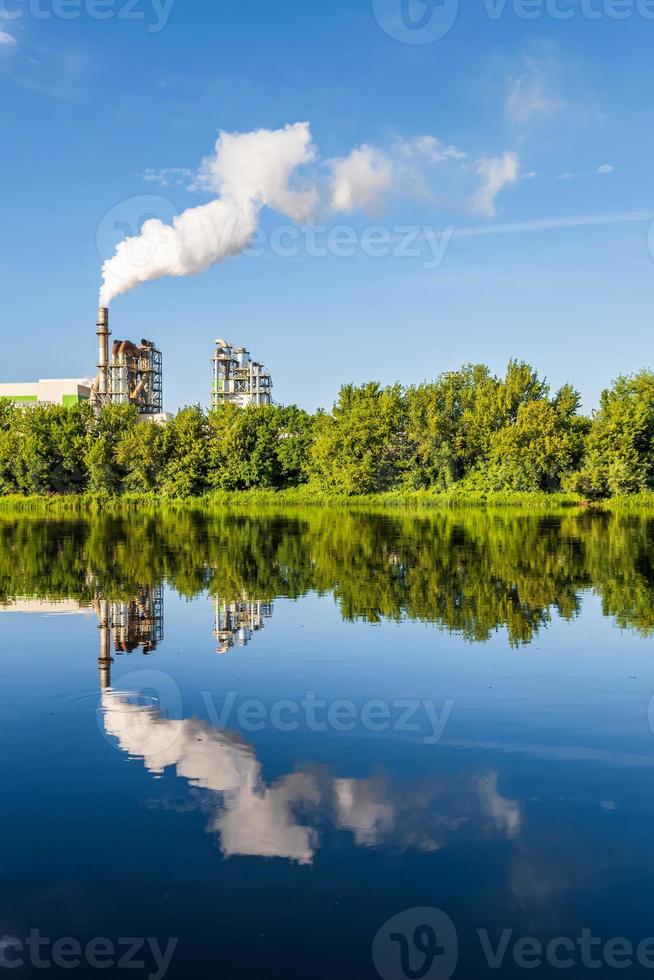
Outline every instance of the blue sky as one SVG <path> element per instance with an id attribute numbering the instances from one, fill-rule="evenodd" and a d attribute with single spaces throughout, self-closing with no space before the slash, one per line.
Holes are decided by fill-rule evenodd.
<path id="1" fill-rule="evenodd" d="M 309 255 L 302 243 L 285 256 L 266 246 L 223 262 L 197 276 L 158 279 L 115 299 L 111 312 L 113 336 L 156 339 L 164 353 L 166 408 L 208 399 L 213 338 L 221 336 L 248 347 L 273 373 L 276 401 L 330 407 L 342 381 L 418 382 L 473 360 L 500 372 L 510 356 L 531 360 L 555 387 L 572 379 L 590 410 L 612 376 L 652 365 L 650 324 L 654 295 L 654 262 L 649 248 L 653 136 L 651 104 L 654 26 L 645 0 L 546 0 L 522 7 L 517 0 L 475 0 L 409 1 L 412 17 L 425 14 L 429 31 L 457 13 L 450 30 L 428 43 L 405 43 L 398 0 L 332 0 L 328 3 L 270 0 L 233 3 L 178 0 L 162 13 L 161 0 L 104 0 L 102 21 L 90 0 L 0 0 L 0 57 L 4 234 L 0 238 L 2 381 L 90 375 L 95 361 L 95 313 L 102 266 L 126 232 L 134 234 L 148 214 L 163 219 L 211 200 L 212 193 L 193 180 L 203 159 L 212 154 L 219 131 L 243 132 L 307 121 L 318 156 L 311 177 L 329 186 L 334 164 L 363 144 L 393 169 L 393 178 L 365 211 L 318 213 L 319 235 L 345 225 L 356 242 L 353 255 Z M 386 229 L 393 245 L 383 257 L 362 254 L 361 237 L 372 224 Z M 260 221 L 267 240 L 289 217 L 264 208 Z M 416 228 L 419 255 L 396 254 L 406 226 Z M 438 265 L 429 261 L 428 241 L 443 245 Z"/>

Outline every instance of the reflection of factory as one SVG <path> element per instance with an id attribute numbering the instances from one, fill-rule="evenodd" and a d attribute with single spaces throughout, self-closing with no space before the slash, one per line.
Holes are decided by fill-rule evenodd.
<path id="1" fill-rule="evenodd" d="M 128 602 L 110 603 L 103 599 L 96 599 L 94 606 L 99 620 L 100 638 L 100 658 L 101 686 L 104 690 L 110 686 L 110 669 L 113 662 L 111 652 L 113 636 L 113 650 L 118 655 L 131 653 L 140 648 L 145 655 L 155 650 L 164 637 L 163 594 L 163 587 L 142 589 L 137 597 Z"/>
<path id="2" fill-rule="evenodd" d="M 145 655 L 155 650 L 164 637 L 163 586 L 141 589 L 136 597 L 127 602 L 110 602 L 98 595 L 92 603 L 73 600 L 45 600 L 25 598 L 17 598 L 0 607 L 0 612 L 48 615 L 91 615 L 95 611 L 99 621 L 100 639 L 100 655 L 99 660 L 102 689 L 110 688 L 110 671 L 113 660 L 112 652 L 118 655 L 131 653 L 140 648 Z"/>
<path id="3" fill-rule="evenodd" d="M 139 651 L 146 655 L 156 650 L 164 638 L 164 607 L 163 586 L 142 588 L 130 601 L 110 602 L 98 593 L 92 601 L 62 600 L 46 600 L 17 597 L 5 605 L 0 605 L 0 612 L 7 612 L 49 615 L 96 615 L 99 623 L 100 641 L 99 663 L 102 689 L 111 687 L 111 667 L 115 657 Z M 215 601 L 215 618 L 213 634 L 217 641 L 219 653 L 224 654 L 234 647 L 245 647 L 264 626 L 273 613 L 273 603 L 249 600 L 246 596 L 232 601 L 217 597 Z"/>
<path id="4" fill-rule="evenodd" d="M 215 603 L 215 620 L 214 635 L 218 642 L 218 652 L 225 655 L 231 647 L 237 646 L 244 647 L 250 642 L 254 634 L 264 628 L 264 620 L 270 618 L 273 613 L 273 604 L 260 601 L 252 601 L 244 598 L 229 602 L 222 598 L 216 596 Z"/>

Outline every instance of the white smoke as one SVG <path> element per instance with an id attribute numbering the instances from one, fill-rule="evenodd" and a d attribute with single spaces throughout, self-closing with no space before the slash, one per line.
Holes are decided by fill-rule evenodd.
<path id="1" fill-rule="evenodd" d="M 144 222 L 138 234 L 125 238 L 103 264 L 100 306 L 109 306 L 113 299 L 143 283 L 167 276 L 181 277 L 201 273 L 217 263 L 245 251 L 257 230 L 261 210 L 266 206 L 301 224 L 311 222 L 318 209 L 331 214 L 361 210 L 371 215 L 378 212 L 388 192 L 399 190 L 427 199 L 428 174 L 424 170 L 445 164 L 469 170 L 466 153 L 429 135 L 396 141 L 387 152 L 364 143 L 345 156 L 320 163 L 308 123 L 297 123 L 275 131 L 263 129 L 248 133 L 220 133 L 212 155 L 206 159 L 189 189 L 200 189 L 216 196 L 209 203 L 185 210 L 169 223 L 153 217 Z M 478 159 L 475 171 L 482 181 L 471 201 L 474 209 L 491 219 L 495 214 L 495 199 L 503 188 L 517 181 L 520 169 L 516 154 L 508 152 L 501 157 Z M 149 182 L 157 177 L 157 171 L 147 171 Z M 170 169 L 159 174 L 171 175 Z"/>
<path id="2" fill-rule="evenodd" d="M 203 185 L 217 192 L 220 196 L 207 204 L 190 209 L 175 217 L 171 226 L 156 218 L 146 221 L 137 236 L 127 238 L 118 245 L 114 256 L 103 264 L 100 306 L 108 306 L 114 298 L 145 282 L 168 276 L 186 276 L 200 273 L 224 259 L 242 252 L 250 242 L 257 227 L 259 213 L 264 206 L 269 206 L 296 221 L 308 220 L 319 196 L 314 188 L 295 189 L 289 185 L 297 168 L 316 159 L 308 123 L 298 123 L 276 131 L 264 130 L 243 134 L 221 133 L 216 144 L 214 156 L 204 161 L 201 177 Z"/>

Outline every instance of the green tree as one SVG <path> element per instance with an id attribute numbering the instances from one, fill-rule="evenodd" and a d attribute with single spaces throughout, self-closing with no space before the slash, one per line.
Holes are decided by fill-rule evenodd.
<path id="1" fill-rule="evenodd" d="M 8 402 L 0 400 L 0 495 L 18 493 L 20 489 L 16 480 L 14 466 L 17 450 L 17 410 Z"/>
<path id="2" fill-rule="evenodd" d="M 279 462 L 277 452 L 279 429 L 278 411 L 274 406 L 248 407 L 243 409 L 230 405 L 225 405 L 210 413 L 208 422 L 210 443 L 209 449 L 210 469 L 209 479 L 212 487 L 227 490 L 246 490 L 254 487 L 269 488 L 278 487 L 281 483 Z"/>
<path id="3" fill-rule="evenodd" d="M 135 425 L 128 426 L 120 435 L 115 452 L 116 461 L 124 473 L 122 484 L 124 491 L 145 494 L 155 492 L 161 488 L 164 465 L 164 431 L 162 426 L 147 419 L 143 419 Z"/>
<path id="4" fill-rule="evenodd" d="M 206 418 L 200 407 L 188 407 L 179 411 L 164 427 L 163 449 L 164 465 L 162 480 L 163 492 L 170 497 L 187 498 L 204 494 L 208 488 L 207 476 L 209 467 L 208 454 L 208 427 Z"/>
<path id="5" fill-rule="evenodd" d="M 114 495 L 122 492 L 127 469 L 117 460 L 118 446 L 126 437 L 127 433 L 137 425 L 137 413 L 135 407 L 127 405 L 109 405 L 102 408 L 98 418 L 93 420 L 89 432 L 85 462 L 89 480 L 89 489 L 95 493 Z"/>
<path id="6" fill-rule="evenodd" d="M 407 390 L 408 425 L 407 432 L 409 444 L 414 450 L 409 483 L 415 487 L 433 487 L 439 490 L 447 489 L 472 473 L 486 470 L 496 434 L 506 426 L 516 424 L 521 408 L 546 397 L 548 392 L 546 384 L 528 364 L 512 360 L 508 365 L 504 379 L 495 378 L 485 365 L 467 365 L 458 371 L 445 374 L 435 381 Z"/>
<path id="7" fill-rule="evenodd" d="M 313 482 L 322 488 L 349 495 L 382 492 L 400 484 L 407 466 L 406 405 L 403 393 L 399 385 L 383 388 L 375 381 L 359 387 L 349 385 L 342 388 L 331 416 L 320 416 L 316 419 L 311 454 L 310 472 Z"/>
<path id="8" fill-rule="evenodd" d="M 583 454 L 588 422 L 577 414 L 580 400 L 579 395 L 567 386 L 551 401 L 545 397 L 519 404 L 514 424 L 503 426 L 493 437 L 486 470 L 482 477 L 490 489 L 521 491 L 560 491 L 562 479 L 578 467 Z"/>
<path id="9" fill-rule="evenodd" d="M 594 415 L 586 446 L 586 452 L 581 468 L 566 481 L 567 487 L 583 494 L 592 499 L 618 494 L 630 494 L 654 489 L 654 372 L 642 371 L 634 376 L 617 378 L 612 387 L 602 392 L 600 410 Z"/>
<path id="10" fill-rule="evenodd" d="M 294 406 L 278 409 L 278 420 L 276 453 L 278 461 L 281 480 L 281 485 L 285 487 L 297 486 L 306 482 L 308 478 L 309 458 L 313 435 L 313 418 L 309 413 Z"/>

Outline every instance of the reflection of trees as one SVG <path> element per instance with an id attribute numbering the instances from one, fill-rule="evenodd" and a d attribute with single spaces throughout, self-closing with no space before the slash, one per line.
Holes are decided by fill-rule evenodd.
<path id="1" fill-rule="evenodd" d="M 553 613 L 568 619 L 578 614 L 580 589 L 593 589 L 602 599 L 604 611 L 621 625 L 648 635 L 654 631 L 654 520 L 641 517 L 585 513 L 548 518 L 543 515 L 471 511 L 422 514 L 393 512 L 381 516 L 343 509 L 319 508 L 283 513 L 227 511 L 216 512 L 182 508 L 169 512 L 136 511 L 64 520 L 25 516 L 0 519 L 0 600 L 17 595 L 90 600 L 98 589 L 112 601 L 131 598 L 142 587 L 167 581 L 182 595 L 192 597 L 206 590 L 213 596 L 271 602 L 276 596 L 298 597 L 310 591 L 335 594 L 345 619 L 379 620 L 408 618 L 435 623 L 475 641 L 484 641 L 498 627 L 506 627 L 513 644 L 529 643 Z"/>

